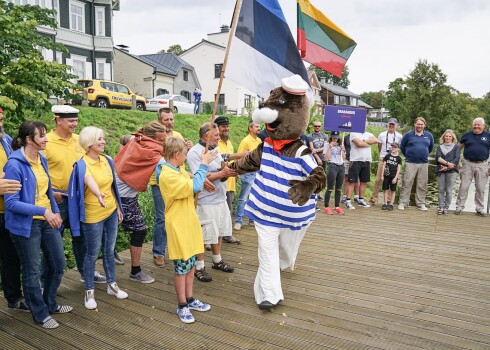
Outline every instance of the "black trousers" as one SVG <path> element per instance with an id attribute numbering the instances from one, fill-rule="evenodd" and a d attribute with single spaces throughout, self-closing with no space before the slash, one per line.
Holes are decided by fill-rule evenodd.
<path id="1" fill-rule="evenodd" d="M 3 212 L 0 216 L 0 251 L 1 273 L 1 280 L 4 292 L 4 295 L 9 304 L 13 304 L 20 300 L 23 296 L 21 288 L 21 275 L 20 262 L 15 248 L 11 240 L 9 231 L 5 227 L 5 218 Z"/>

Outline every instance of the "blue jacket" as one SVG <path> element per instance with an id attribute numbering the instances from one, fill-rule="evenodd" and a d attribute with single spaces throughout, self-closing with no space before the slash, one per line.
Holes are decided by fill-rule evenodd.
<path id="1" fill-rule="evenodd" d="M 80 222 L 86 220 L 85 201 L 84 195 L 85 193 L 85 186 L 84 179 L 86 171 L 86 164 L 83 158 L 74 164 L 73 170 L 70 177 L 68 189 L 68 207 L 71 231 L 73 236 L 80 236 Z M 122 213 L 122 204 L 116 182 L 114 163 L 111 157 L 101 154 L 106 157 L 111 168 L 113 176 L 113 181 L 112 186 L 119 208 Z"/>
<path id="2" fill-rule="evenodd" d="M 21 190 L 14 194 L 8 194 L 4 195 L 5 201 L 5 224 L 10 233 L 26 237 L 30 237 L 33 216 L 43 216 L 45 212 L 46 208 L 34 205 L 37 189 L 36 178 L 31 166 L 23 153 L 23 149 L 18 149 L 11 154 L 4 168 L 5 172 L 5 178 L 19 181 L 22 185 Z M 54 213 L 60 213 L 54 197 L 48 170 L 48 166 L 47 161 L 44 155 L 40 154 L 40 160 L 42 165 L 48 176 L 48 195 L 51 205 L 51 211 Z"/>
<path id="3" fill-rule="evenodd" d="M 7 157 L 9 157 L 12 152 L 11 143 L 12 145 L 12 139 L 8 134 L 4 134 L 4 136 L 1 140 L 0 138 L 0 143 L 1 143 L 6 153 Z"/>

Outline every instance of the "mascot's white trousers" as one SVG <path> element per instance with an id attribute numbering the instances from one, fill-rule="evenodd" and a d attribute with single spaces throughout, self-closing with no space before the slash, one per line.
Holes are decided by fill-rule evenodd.
<path id="1" fill-rule="evenodd" d="M 268 301 L 275 304 L 284 299 L 281 283 L 280 271 L 289 267 L 293 270 L 300 244 L 308 227 L 304 227 L 300 230 L 293 231 L 287 228 L 280 228 L 262 225 L 256 221 L 255 226 L 258 236 L 258 252 L 259 266 L 254 285 L 254 291 L 256 303 L 259 304 L 264 301 Z"/>

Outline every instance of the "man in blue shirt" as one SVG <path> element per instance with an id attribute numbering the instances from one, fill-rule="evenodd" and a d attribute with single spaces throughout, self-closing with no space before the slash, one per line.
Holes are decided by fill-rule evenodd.
<path id="1" fill-rule="evenodd" d="M 473 179 L 475 180 L 475 203 L 477 215 L 486 216 L 484 209 L 484 194 L 490 170 L 488 164 L 490 145 L 490 133 L 484 130 L 485 123 L 483 118 L 475 118 L 472 125 L 472 130 L 463 134 L 460 140 L 460 146 L 463 150 L 463 155 L 464 159 L 462 164 L 461 175 L 461 181 L 456 204 L 456 209 L 454 213 L 457 215 L 461 214 L 468 196 L 468 189 Z"/>
<path id="2" fill-rule="evenodd" d="M 398 209 L 403 210 L 409 204 L 411 189 L 416 176 L 417 177 L 416 192 L 416 204 L 419 210 L 426 211 L 428 210 L 425 205 L 425 201 L 428 181 L 428 155 L 432 152 L 434 145 L 434 139 L 431 133 L 425 130 L 426 122 L 423 117 L 416 117 L 413 129 L 403 136 L 401 143 L 400 148 L 405 158 L 405 167 Z"/>

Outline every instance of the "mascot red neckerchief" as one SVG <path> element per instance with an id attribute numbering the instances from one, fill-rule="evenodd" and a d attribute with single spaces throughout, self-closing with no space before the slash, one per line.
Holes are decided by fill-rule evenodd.
<path id="1" fill-rule="evenodd" d="M 229 165 L 240 174 L 258 171 L 244 213 L 254 222 L 258 237 L 258 250 L 259 266 L 254 285 L 255 300 L 261 310 L 268 310 L 284 299 L 281 284 L 280 271 L 289 267 L 293 270 L 300 243 L 308 227 L 316 216 L 316 194 L 325 187 L 326 177 L 322 167 L 318 166 L 309 148 L 298 138 L 304 134 L 309 122 L 310 109 L 306 93 L 309 86 L 298 74 L 281 80 L 281 86 L 272 90 L 270 96 L 253 115 L 253 122 L 258 123 L 265 123 L 267 137 L 262 144 L 244 158 Z"/>

